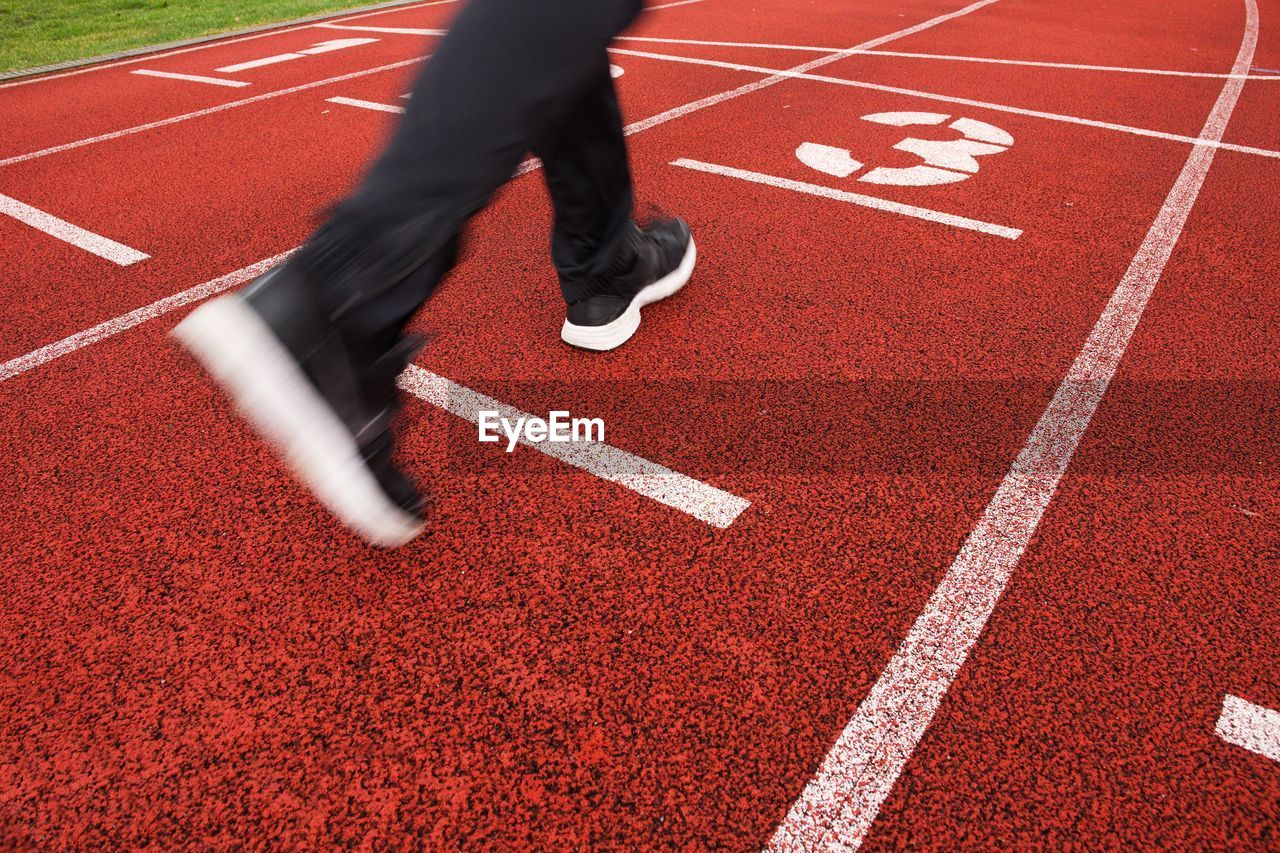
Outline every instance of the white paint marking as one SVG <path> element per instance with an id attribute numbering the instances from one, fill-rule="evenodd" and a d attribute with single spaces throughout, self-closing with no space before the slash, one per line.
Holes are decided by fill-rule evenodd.
<path id="1" fill-rule="evenodd" d="M 1216 153 L 1210 144 L 1195 145 L 1137 253 L 1080 352 L 980 520 L 908 634 L 771 839 L 769 850 L 844 850 L 859 848 L 891 789 L 920 742 L 948 690 L 982 632 L 1039 523 L 1122 358 L 1192 209 Z M 1201 133 L 1207 139 L 1221 139 L 1244 84 L 1235 78 L 1227 80 Z M 1256 0 L 1246 0 L 1247 26 L 1232 72 L 1250 67 L 1259 34 Z"/>
<path id="2" fill-rule="evenodd" d="M 863 163 L 853 158 L 848 150 L 826 145 L 807 142 L 803 142 L 795 151 L 797 158 L 803 163 L 818 171 L 838 177 L 847 177 L 863 167 Z"/>
<path id="3" fill-rule="evenodd" d="M 1258 68 L 1250 69 L 1256 73 L 1244 75 L 1202 72 L 1037 61 L 881 50 L 867 50 L 845 51 L 850 55 L 864 55 L 1020 66 L 1181 77 L 1216 79 L 1280 80 L 1279 72 Z M 617 36 L 616 41 L 630 41 L 684 45 L 769 49 L 788 51 L 827 53 L 841 50 L 832 46 L 821 46 L 654 37 L 628 36 Z"/>
<path id="4" fill-rule="evenodd" d="M 605 443 L 591 442 L 551 443 L 530 442 L 522 435 L 520 442 L 562 461 L 699 519 L 715 527 L 726 528 L 750 505 L 749 501 Z M 400 387 L 426 401 L 472 423 L 479 423 L 479 411 L 498 411 L 500 416 L 514 422 L 519 418 L 529 419 L 533 416 L 411 364 L 399 378 Z"/>
<path id="5" fill-rule="evenodd" d="M 1221 713 L 1215 727 L 1215 732 L 1222 740 L 1280 763 L 1280 712 L 1256 705 L 1233 695 L 1227 694 L 1224 699 Z"/>
<path id="6" fill-rule="evenodd" d="M 344 105 L 376 111 L 398 114 L 404 114 L 405 108 L 395 105 L 393 105 L 359 99 L 338 96 L 325 99 L 330 103 Z"/>
<path id="7" fill-rule="evenodd" d="M 745 170 L 681 158 L 670 164 L 702 172 L 736 178 L 755 183 L 794 191 L 924 220 L 1016 240 L 1022 234 L 1021 230 L 874 197 Z"/>
<path id="8" fill-rule="evenodd" d="M 1140 136 L 1255 155 L 1280 160 L 1280 151 L 1222 142 L 1222 140 L 1188 136 L 1046 112 L 898 87 L 869 83 L 842 78 L 728 62 L 615 48 L 610 48 L 611 52 L 623 55 L 773 75 L 765 81 L 748 85 L 760 87 L 766 82 L 784 79 L 799 79 L 904 95 L 943 102 L 967 105 L 995 111 L 1115 131 Z M 1224 80 L 1242 82 L 1247 78 L 1243 75 L 1225 75 Z"/>
<path id="9" fill-rule="evenodd" d="M 610 74 L 612 78 L 616 79 L 622 76 L 626 72 L 623 68 L 617 65 L 611 64 L 610 67 Z"/>
<path id="10" fill-rule="evenodd" d="M 320 55 L 336 51 L 378 42 L 377 38 L 349 38 L 347 39 L 338 39 L 320 43 L 310 48 L 304 49 L 299 52 L 305 55 Z"/>
<path id="11" fill-rule="evenodd" d="M 838 61 L 854 51 L 872 48 L 919 32 L 993 4 L 998 0 L 980 0 L 961 9 L 933 18 L 921 23 L 802 64 L 783 72 L 757 69 L 756 73 L 766 73 L 772 75 L 763 79 L 671 109 L 627 126 L 626 131 L 628 135 L 648 129 L 674 119 L 741 96 L 752 93 L 784 81 L 789 75 L 804 74 L 812 69 Z M 618 53 L 664 59 L 671 59 L 664 54 L 648 54 L 620 49 L 611 49 Z"/>
<path id="12" fill-rule="evenodd" d="M 285 53 L 231 65 L 215 69 L 221 73 L 234 73 L 294 60 L 305 58 L 302 53 Z"/>
<path id="13" fill-rule="evenodd" d="M 1271 77 L 1247 74 L 1230 74 L 1098 65 L 1005 59 L 969 56 L 873 50 L 863 52 L 867 55 L 945 61 L 1061 69 L 1068 70 L 1079 70 L 1146 75 L 1214 79 L 1249 79 L 1254 80 L 1277 79 Z"/>
<path id="14" fill-rule="evenodd" d="M 291 251 L 261 261 L 200 285 L 162 299 L 40 348 L 22 356 L 0 364 L 0 383 L 16 376 L 95 343 L 112 337 L 183 306 L 196 302 L 256 278 L 291 255 Z"/>
<path id="15" fill-rule="evenodd" d="M 702 0 L 677 0 L 677 2 L 671 2 L 659 5 L 649 6 L 641 11 L 651 11 L 670 8 L 687 5 L 695 3 L 702 2 Z"/>
<path id="16" fill-rule="evenodd" d="M 135 75 L 195 82 L 226 87 L 239 88 L 250 86 L 249 82 L 195 75 L 146 69 L 138 69 L 130 72 Z"/>
<path id="17" fill-rule="evenodd" d="M 319 55 L 378 42 L 377 38 L 350 38 L 346 39 L 337 39 L 319 43 L 309 48 L 293 52 L 257 59 L 227 66 L 216 69 L 219 73 L 235 73 L 256 68 L 304 58 L 310 55 Z"/>
<path id="18" fill-rule="evenodd" d="M 447 30 L 441 29 L 390 27 L 367 26 L 330 23 L 320 23 L 313 25 L 318 28 L 382 33 L 387 34 L 398 34 L 428 36 L 442 36 L 447 34 Z"/>
<path id="19" fill-rule="evenodd" d="M 7 215 L 25 224 L 71 245 L 121 266 L 128 266 L 146 259 L 149 255 L 87 230 L 5 195 L 0 195 L 0 214 Z"/>
<path id="20" fill-rule="evenodd" d="M 715 527 L 726 528 L 751 505 L 749 501 L 608 444 L 589 442 L 558 444 L 530 442 L 522 442 L 560 460 L 688 514 Z M 251 281 L 288 258 L 292 250 L 251 265 L 123 315 L 9 361 L 0 365 L 0 382 L 4 381 L 177 309 Z M 399 379 L 401 387 L 428 402 L 476 424 L 479 410 L 495 410 L 512 420 L 531 416 L 412 364 Z"/>
<path id="21" fill-rule="evenodd" d="M 7 166 L 105 141 L 112 140 L 236 108 L 332 84 L 404 67 L 421 62 L 424 58 L 415 58 L 369 69 L 350 73 L 259 95 L 104 134 L 0 160 L 0 166 Z"/>
<path id="22" fill-rule="evenodd" d="M 271 37 L 317 26 L 313 23 L 304 23 L 235 38 L 222 39 L 188 47 L 119 59 L 59 73 L 52 73 L 0 84 L 0 89 L 36 84 L 56 79 L 90 73 L 126 65 L 152 61 L 156 59 Z M 432 0 L 426 2 L 370 11 L 334 20 L 339 21 L 357 20 L 380 15 L 457 2 L 457 0 Z"/>

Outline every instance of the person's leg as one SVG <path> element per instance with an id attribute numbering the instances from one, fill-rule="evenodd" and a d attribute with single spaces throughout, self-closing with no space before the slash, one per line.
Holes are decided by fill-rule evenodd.
<path id="1" fill-rule="evenodd" d="M 611 350 L 628 340 L 640 326 L 640 308 L 673 294 L 686 284 L 697 256 L 686 223 L 671 219 L 656 220 L 641 230 L 631 220 L 633 197 L 624 126 L 606 52 L 600 53 L 592 83 L 562 122 L 548 127 L 547 135 L 533 146 L 542 163 L 555 212 L 552 251 L 567 309 L 561 338 L 572 345 L 593 350 Z"/>
<path id="2" fill-rule="evenodd" d="M 358 188 L 304 246 L 295 262 L 317 286 L 322 303 L 351 339 L 383 341 L 402 326 L 430 294 L 452 259 L 454 239 L 467 219 L 482 208 L 498 188 L 509 179 L 527 151 L 577 111 L 586 93 L 597 85 L 599 63 L 610 41 L 640 10 L 640 0 L 470 0 L 416 82 L 404 116 L 390 142 Z"/>
<path id="3" fill-rule="evenodd" d="M 608 277 L 620 254 L 631 226 L 633 202 L 632 183 L 622 117 L 606 53 L 600 52 L 592 82 L 564 120 L 549 129 L 545 139 L 536 141 L 532 150 L 541 160 L 555 215 L 552 243 L 552 255 L 566 304 L 591 295 Z"/>
<path id="4" fill-rule="evenodd" d="M 390 422 L 395 410 L 395 378 L 411 351 L 399 338 L 406 323 L 451 266 L 461 227 L 511 175 L 525 152 L 571 112 L 592 84 L 608 42 L 639 12 L 641 0 L 470 0 L 417 81 L 402 122 L 360 186 L 292 259 L 237 294 L 216 299 L 192 312 L 175 330 L 175 335 L 197 357 L 323 503 L 369 541 L 383 545 L 401 545 L 421 531 L 423 508 L 416 490 L 393 465 Z"/>

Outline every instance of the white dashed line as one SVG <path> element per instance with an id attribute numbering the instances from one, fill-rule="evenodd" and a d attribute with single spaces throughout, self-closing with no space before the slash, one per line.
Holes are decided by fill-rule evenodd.
<path id="1" fill-rule="evenodd" d="M 146 69 L 137 69 L 130 72 L 135 75 L 178 80 L 234 88 L 242 88 L 251 85 L 249 82 L 187 74 Z"/>
<path id="2" fill-rule="evenodd" d="M 1221 713 L 1215 727 L 1216 734 L 1224 741 L 1280 763 L 1280 712 L 1257 705 L 1228 693 L 1224 699 Z"/>
<path id="3" fill-rule="evenodd" d="M 128 266 L 147 259 L 149 255 L 89 231 L 8 196 L 0 195 L 0 212 L 59 240 L 121 266 Z"/>
<path id="4" fill-rule="evenodd" d="M 1022 230 L 875 197 L 735 168 L 682 158 L 669 164 L 702 172 L 730 177 L 768 186 L 799 192 L 959 228 L 1016 240 L 1022 234 Z"/>
<path id="5" fill-rule="evenodd" d="M 1208 143 L 1195 145 L 1139 249 L 1080 352 L 980 520 L 904 640 L 770 840 L 769 849 L 777 851 L 849 850 L 859 847 L 992 614 L 1045 511 L 1119 365 L 1198 196 L 1216 152 Z M 1227 80 L 1201 132 L 1207 141 L 1221 139 L 1245 82 L 1237 77 Z M 1259 35 L 1256 0 L 1246 0 L 1246 28 L 1232 74 L 1249 69 Z"/>

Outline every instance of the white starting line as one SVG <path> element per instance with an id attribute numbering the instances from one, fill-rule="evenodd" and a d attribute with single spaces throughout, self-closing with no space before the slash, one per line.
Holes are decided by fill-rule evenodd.
<path id="1" fill-rule="evenodd" d="M 726 528 L 751 505 L 749 501 L 608 444 L 600 442 L 531 442 L 521 435 L 520 443 L 694 517 L 718 528 Z M 480 411 L 498 411 L 501 417 L 513 422 L 520 418 L 528 420 L 533 416 L 411 364 L 399 378 L 399 387 L 430 403 L 472 423 L 478 423 Z"/>
<path id="2" fill-rule="evenodd" d="M 5 195 L 0 195 L 0 212 L 57 239 L 121 266 L 128 266 L 147 259 L 149 255 L 87 230 Z"/>
<path id="3" fill-rule="evenodd" d="M 1022 230 L 880 198 L 741 169 L 682 158 L 669 163 L 674 166 L 733 178 L 853 204 L 873 209 L 1015 240 L 1023 234 Z"/>
<path id="4" fill-rule="evenodd" d="M 212 85 L 235 88 L 249 87 L 249 82 L 182 73 L 161 71 L 148 69 L 137 69 L 130 72 L 135 75 L 195 82 Z"/>
<path id="5" fill-rule="evenodd" d="M 406 109 L 400 106 L 341 96 L 337 96 L 326 99 L 327 103 L 331 103 L 387 113 L 403 114 Z"/>
<path id="6" fill-rule="evenodd" d="M 1224 699 L 1221 713 L 1215 727 L 1216 734 L 1224 741 L 1280 763 L 1280 712 L 1257 705 L 1233 695 L 1227 694 Z"/>

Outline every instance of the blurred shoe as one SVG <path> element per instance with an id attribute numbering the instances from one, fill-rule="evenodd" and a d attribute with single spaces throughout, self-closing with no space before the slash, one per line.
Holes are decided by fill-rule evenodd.
<path id="1" fill-rule="evenodd" d="M 399 406 L 395 380 L 417 347 L 407 340 L 372 362 L 358 365 L 341 337 L 314 300 L 306 281 L 287 263 L 266 273 L 239 293 L 219 297 L 194 310 L 172 333 L 199 361 L 235 403 L 249 423 L 282 456 L 299 478 L 337 518 L 373 545 L 395 548 L 415 538 L 423 529 L 423 501 L 416 487 L 394 466 L 391 421 Z"/>

